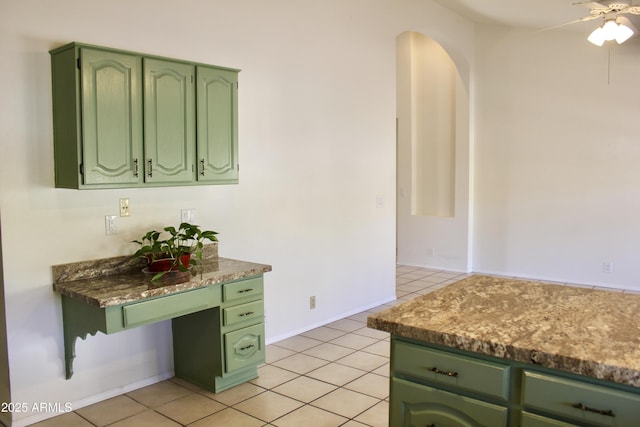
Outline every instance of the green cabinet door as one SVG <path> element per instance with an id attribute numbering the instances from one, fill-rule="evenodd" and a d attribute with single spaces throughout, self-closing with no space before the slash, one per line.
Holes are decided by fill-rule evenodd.
<path id="1" fill-rule="evenodd" d="M 392 377 L 391 382 L 390 413 L 390 426 L 407 427 L 439 426 L 460 427 L 506 427 L 508 411 L 506 407 L 500 406 L 433 388 L 401 379 Z"/>
<path id="2" fill-rule="evenodd" d="M 237 71 L 221 69 L 211 67 L 197 66 L 197 73 L 197 181 L 204 183 L 238 183 L 238 142 Z"/>
<path id="3" fill-rule="evenodd" d="M 195 153 L 195 130 L 194 65 L 158 59 L 144 58 L 144 118 L 145 182 L 151 183 L 176 184 L 193 182 L 195 171 L 193 162 Z"/>
<path id="4" fill-rule="evenodd" d="M 83 48 L 80 51 L 81 76 L 82 136 L 83 161 L 80 171 L 83 185 L 104 184 L 136 184 L 141 182 L 142 136 L 142 101 L 140 92 L 141 72 L 140 57 L 133 55 Z"/>

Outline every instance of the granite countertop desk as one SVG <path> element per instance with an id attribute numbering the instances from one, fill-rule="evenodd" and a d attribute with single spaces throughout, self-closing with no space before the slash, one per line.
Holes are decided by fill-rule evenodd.
<path id="1" fill-rule="evenodd" d="M 261 274 L 271 271 L 271 266 L 215 256 L 203 259 L 201 276 L 199 266 L 197 276 L 191 277 L 189 273 L 179 274 L 180 279 L 172 283 L 172 278 L 165 276 L 164 283 L 154 284 L 150 282 L 151 275 L 142 272 L 142 264 L 130 257 L 121 257 L 53 266 L 54 290 L 62 295 L 81 300 L 88 304 L 100 307 L 107 307 L 199 288 L 218 283 L 236 280 Z"/>
<path id="2" fill-rule="evenodd" d="M 513 279 L 474 275 L 413 300 L 396 306 L 369 317 L 368 326 L 396 336 L 568 372 L 630 386 L 640 387 L 640 295 L 635 294 L 549 284 Z"/>
<path id="3" fill-rule="evenodd" d="M 197 273 L 194 277 L 188 272 L 171 272 L 164 276 L 156 283 L 151 283 L 152 273 L 145 272 L 144 260 L 130 256 L 124 256 L 52 266 L 53 290 L 61 295 L 64 332 L 66 378 L 73 376 L 73 360 L 75 356 L 75 342 L 77 338 L 85 339 L 88 334 L 94 335 L 99 331 L 108 334 L 150 323 L 179 317 L 216 307 L 237 304 L 251 305 L 251 309 L 240 314 L 243 318 L 236 321 L 238 327 L 216 327 L 207 333 L 214 338 L 237 328 L 250 325 L 254 329 L 251 336 L 257 340 L 255 346 L 263 353 L 262 278 L 263 274 L 273 269 L 268 265 L 218 257 L 217 243 L 204 246 L 202 265 L 197 267 Z M 217 378 L 211 389 L 221 389 L 243 381 L 255 374 L 249 355 L 242 355 L 247 357 L 247 367 L 238 374 L 228 374 L 229 380 Z M 223 288 L 228 290 L 230 300 L 224 303 Z M 255 348 L 251 345 L 244 348 Z"/>

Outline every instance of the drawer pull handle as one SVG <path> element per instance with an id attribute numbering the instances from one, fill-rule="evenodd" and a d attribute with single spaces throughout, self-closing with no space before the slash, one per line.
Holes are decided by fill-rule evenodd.
<path id="1" fill-rule="evenodd" d="M 238 350 L 243 351 L 244 351 L 254 347 L 254 345 L 253 344 L 243 347 L 242 347 Z"/>
<path id="2" fill-rule="evenodd" d="M 152 159 L 148 159 L 148 174 L 147 172 L 148 177 L 152 177 L 153 163 Z"/>
<path id="3" fill-rule="evenodd" d="M 138 158 L 135 158 L 134 161 L 134 177 L 136 177 L 136 179 L 139 175 L 139 171 Z"/>
<path id="4" fill-rule="evenodd" d="M 200 161 L 201 170 L 200 172 L 201 176 L 205 176 L 205 161 L 206 160 L 202 159 Z"/>
<path id="5" fill-rule="evenodd" d="M 571 405 L 575 408 L 578 409 L 585 411 L 601 414 L 601 415 L 615 417 L 615 413 L 611 410 L 603 410 L 592 408 L 589 407 L 581 403 Z"/>
<path id="6" fill-rule="evenodd" d="M 254 290 L 251 288 L 247 288 L 249 289 L 240 290 L 237 292 L 241 294 L 244 293 L 251 292 Z"/>
<path id="7" fill-rule="evenodd" d="M 431 368 L 431 371 L 437 374 L 443 375 L 451 377 L 457 377 L 458 375 L 458 373 L 457 372 L 445 371 L 441 370 L 436 367 L 432 367 L 434 368 Z"/>
<path id="8" fill-rule="evenodd" d="M 251 311 L 249 312 L 239 314 L 239 317 L 249 316 L 254 314 L 255 313 Z"/>

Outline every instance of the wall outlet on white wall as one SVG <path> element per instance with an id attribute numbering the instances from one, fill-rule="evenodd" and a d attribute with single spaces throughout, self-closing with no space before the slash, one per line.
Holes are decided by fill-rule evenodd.
<path id="1" fill-rule="evenodd" d="M 614 271 L 614 266 L 613 261 L 607 261 L 603 262 L 603 272 L 606 273 L 613 273 Z"/>
<path id="2" fill-rule="evenodd" d="M 192 209 L 182 209 L 181 212 L 181 222 L 185 222 L 193 224 L 195 221 L 196 214 L 196 210 L 191 208 Z"/>
<path id="3" fill-rule="evenodd" d="M 311 309 L 315 309 L 316 307 L 316 296 L 310 296 L 309 301 L 309 308 Z"/>
<path id="4" fill-rule="evenodd" d="M 117 234 L 117 219 L 116 215 L 106 215 L 105 218 L 105 234 L 108 235 L 112 235 Z"/>

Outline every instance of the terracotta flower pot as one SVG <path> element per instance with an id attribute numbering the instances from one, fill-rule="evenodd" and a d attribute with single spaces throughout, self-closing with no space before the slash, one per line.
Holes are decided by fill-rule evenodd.
<path id="1" fill-rule="evenodd" d="M 191 254 L 187 254 L 179 257 L 178 262 L 174 264 L 174 259 L 170 258 L 158 259 L 152 261 L 150 258 L 147 258 L 147 262 L 148 268 L 150 272 L 159 272 L 175 270 L 179 270 L 179 264 L 185 267 L 185 268 L 189 268 L 190 262 Z"/>

